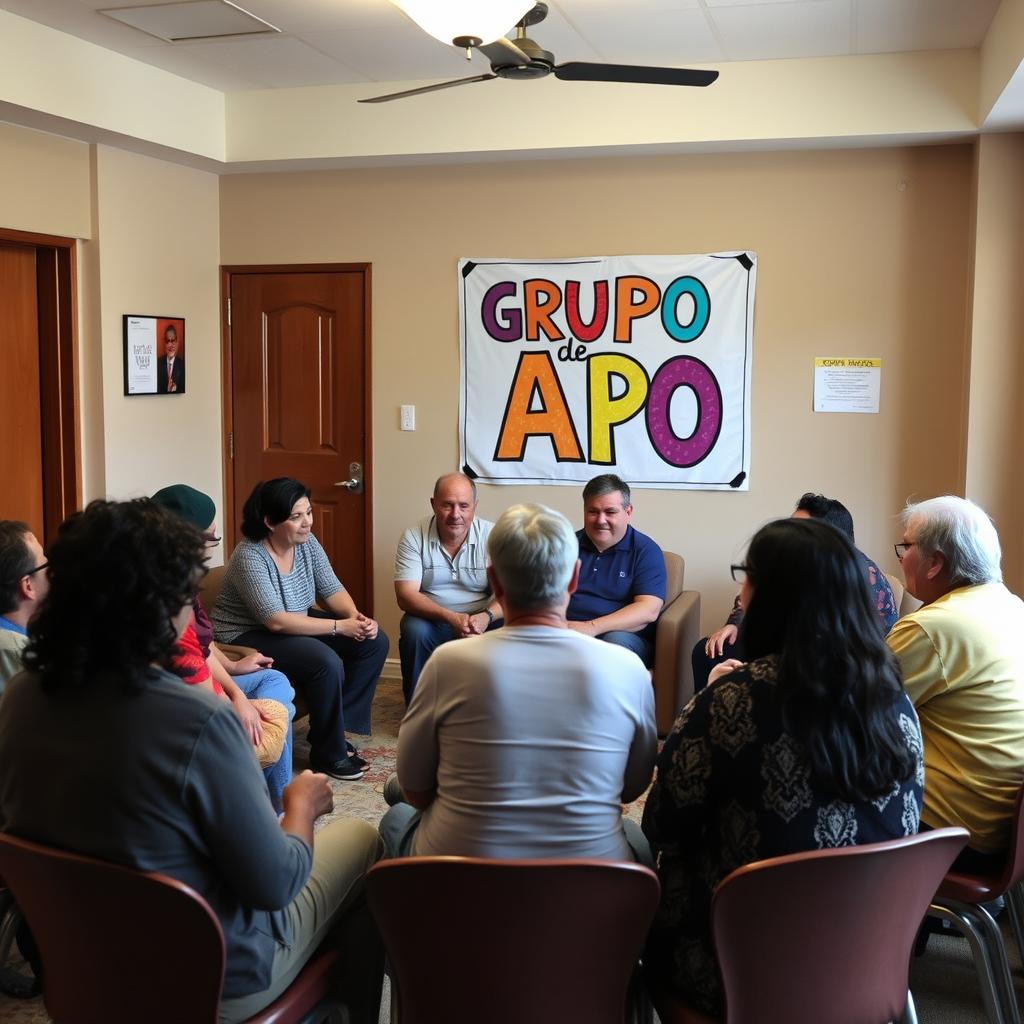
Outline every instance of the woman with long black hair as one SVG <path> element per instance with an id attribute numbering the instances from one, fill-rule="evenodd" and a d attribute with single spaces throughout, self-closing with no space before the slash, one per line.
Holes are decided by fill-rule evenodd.
<path id="1" fill-rule="evenodd" d="M 676 722 L 658 760 L 658 774 L 645 809 L 642 828 L 658 854 L 663 896 L 644 961 L 651 978 L 705 1013 L 721 1013 L 719 980 L 710 931 L 711 896 L 717 883 L 736 868 L 756 860 L 805 850 L 869 843 L 917 833 L 923 791 L 923 747 L 917 717 L 901 683 L 898 666 L 887 648 L 861 565 L 849 540 L 829 524 L 807 519 L 787 519 L 767 524 L 752 539 L 744 564 L 733 567 L 745 611 L 741 636 L 748 662 L 730 661 L 713 670 L 710 685 L 694 697 Z"/>

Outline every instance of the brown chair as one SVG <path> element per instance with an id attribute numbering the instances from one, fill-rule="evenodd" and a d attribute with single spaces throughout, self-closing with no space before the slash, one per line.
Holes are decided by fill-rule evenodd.
<path id="1" fill-rule="evenodd" d="M 44 964 L 43 997 L 48 1015 L 59 1024 L 185 1024 L 217 1024 L 226 950 L 220 924 L 204 899 L 185 884 L 161 874 L 141 872 L 0 833 L 0 868 L 30 926 Z M 285 993 L 247 1024 L 286 1024 L 325 1020 L 340 1007 L 340 996 L 332 987 L 332 976 L 339 954 L 333 950 L 316 953 Z"/>
<path id="2" fill-rule="evenodd" d="M 685 564 L 682 556 L 670 551 L 664 551 L 667 577 L 666 601 L 656 627 L 656 654 L 653 675 L 657 729 L 659 735 L 663 736 L 668 734 L 679 712 L 694 694 L 693 677 L 690 653 L 700 637 L 700 592 L 683 589 Z"/>
<path id="3" fill-rule="evenodd" d="M 968 838 L 967 830 L 951 827 L 886 842 L 792 854 L 748 864 L 733 872 L 717 886 L 712 903 L 712 928 L 725 999 L 725 1024 L 879 1024 L 917 1020 L 908 986 L 910 959 L 917 931 L 939 883 Z M 710 1019 L 664 993 L 652 992 L 652 999 L 663 1024 L 710 1024 Z"/>
<path id="4" fill-rule="evenodd" d="M 589 1024 L 624 1024 L 628 987 L 659 898 L 657 875 L 642 865 L 594 860 L 491 860 L 455 857 L 412 857 L 378 862 L 366 877 L 370 906 L 382 934 L 393 972 L 392 999 L 397 998 L 401 1024 L 566 1024 L 575 1020 Z"/>
<path id="5" fill-rule="evenodd" d="M 966 937 L 971 948 L 989 1024 L 1020 1024 L 1021 1017 L 1001 931 L 997 923 L 983 905 L 1004 896 L 1019 950 L 1024 958 L 1024 938 L 1021 925 L 1024 906 L 1024 791 L 1022 787 L 1017 796 L 1010 835 L 1011 844 L 1001 873 L 989 875 L 969 873 L 954 868 L 945 877 L 938 889 L 929 912 L 949 922 Z"/>

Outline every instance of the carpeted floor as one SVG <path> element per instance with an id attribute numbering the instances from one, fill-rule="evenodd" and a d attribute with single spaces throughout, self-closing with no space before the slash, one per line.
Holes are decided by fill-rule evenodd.
<path id="1" fill-rule="evenodd" d="M 960 938 L 933 936 L 926 955 L 912 962 L 911 983 L 921 1024 L 986 1024 L 977 981 L 967 943 Z M 359 782 L 333 781 L 336 809 L 318 824 L 335 817 L 356 816 L 376 825 L 386 808 L 382 793 L 384 783 L 394 769 L 398 726 L 404 709 L 399 680 L 380 681 L 374 704 L 374 733 L 369 737 L 351 737 L 372 767 Z M 0 995 L 0 1020 L 5 1024 L 50 1024 L 40 998 L 24 1001 L 14 1000 Z M 308 752 L 305 720 L 295 728 L 295 770 L 306 768 Z M 1024 986 L 1019 955 L 1009 931 L 1005 934 L 1020 998 Z M 627 815 L 639 821 L 643 806 L 643 798 L 628 807 Z M 388 1021 L 387 993 L 386 989 L 381 1021 Z"/>

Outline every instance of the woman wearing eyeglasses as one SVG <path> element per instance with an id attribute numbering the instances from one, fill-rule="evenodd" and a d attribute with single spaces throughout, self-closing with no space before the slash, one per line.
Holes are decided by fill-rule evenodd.
<path id="1" fill-rule="evenodd" d="M 719 980 L 710 930 L 711 895 L 717 883 L 742 864 L 787 853 L 881 841 L 918 832 L 924 777 L 922 740 L 916 714 L 902 686 L 898 666 L 884 642 L 876 608 L 852 543 L 832 526 L 810 519 L 785 519 L 766 525 L 752 539 L 744 564 L 737 567 L 744 613 L 740 637 L 747 662 L 729 661 L 713 670 L 709 685 L 685 707 L 659 755 L 657 776 L 644 812 L 643 829 L 659 857 L 662 899 L 644 960 L 653 982 L 707 1014 L 721 1013 Z"/>

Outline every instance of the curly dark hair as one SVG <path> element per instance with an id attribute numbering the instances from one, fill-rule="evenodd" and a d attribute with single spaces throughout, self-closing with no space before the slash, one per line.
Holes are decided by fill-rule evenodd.
<path id="1" fill-rule="evenodd" d="M 153 664 L 166 665 L 178 638 L 172 621 L 193 598 L 205 570 L 203 537 L 198 530 L 147 498 L 126 502 L 95 501 L 65 521 L 49 551 L 49 591 L 29 625 L 29 641 L 23 658 L 27 668 L 38 673 L 47 691 L 82 691 L 100 679 L 114 679 L 131 691 L 140 687 L 147 668 Z"/>
<path id="2" fill-rule="evenodd" d="M 847 536 L 820 520 L 786 519 L 767 524 L 752 539 L 745 562 L 752 593 L 741 627 L 742 648 L 750 661 L 772 654 L 778 657 L 778 688 L 786 730 L 807 747 L 813 777 L 821 787 L 847 801 L 872 799 L 892 789 L 894 781 L 910 779 L 916 766 L 893 709 L 903 690 L 898 664 L 886 644 L 862 564 Z"/>
<path id="3" fill-rule="evenodd" d="M 293 507 L 302 497 L 311 498 L 310 488 L 293 478 L 275 478 L 265 482 L 261 481 L 255 487 L 244 504 L 241 531 L 245 537 L 253 541 L 260 541 L 269 535 L 271 531 L 266 521 L 273 525 L 283 522 L 290 516 Z"/>

